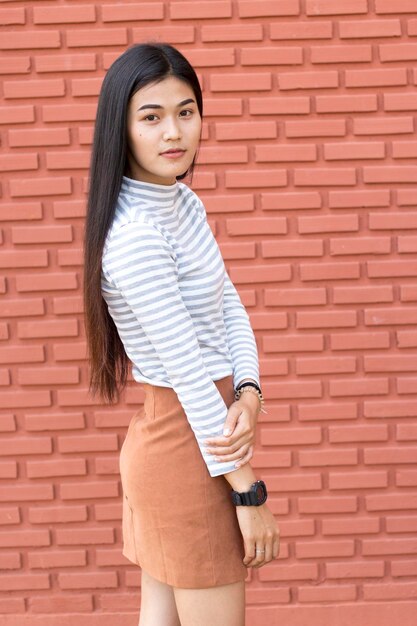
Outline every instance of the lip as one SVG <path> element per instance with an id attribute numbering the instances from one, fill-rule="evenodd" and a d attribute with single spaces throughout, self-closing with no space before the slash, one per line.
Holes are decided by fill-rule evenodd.
<path id="1" fill-rule="evenodd" d="M 166 151 L 161 153 L 161 157 L 162 156 L 169 158 L 179 158 L 185 154 L 185 150 L 183 149 L 170 149 Z"/>

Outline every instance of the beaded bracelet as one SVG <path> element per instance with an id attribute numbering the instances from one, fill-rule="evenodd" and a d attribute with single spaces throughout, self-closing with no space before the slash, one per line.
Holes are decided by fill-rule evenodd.
<path id="1" fill-rule="evenodd" d="M 254 393 L 257 395 L 260 403 L 260 411 L 264 413 L 267 413 L 267 411 L 263 409 L 264 405 L 264 400 L 261 391 L 253 386 L 243 386 L 245 387 L 238 388 L 235 393 L 235 400 L 239 400 L 241 394 L 247 391 Z"/>

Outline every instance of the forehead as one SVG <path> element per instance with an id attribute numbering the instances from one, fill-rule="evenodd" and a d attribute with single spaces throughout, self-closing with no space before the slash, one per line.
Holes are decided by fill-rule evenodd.
<path id="1" fill-rule="evenodd" d="M 145 104 L 159 104 L 165 107 L 171 106 L 175 106 L 181 101 L 187 98 L 191 98 L 196 99 L 193 91 L 189 84 L 184 81 L 172 76 L 169 76 L 158 82 L 151 83 L 138 90 L 131 98 L 131 105 L 135 107 Z"/>

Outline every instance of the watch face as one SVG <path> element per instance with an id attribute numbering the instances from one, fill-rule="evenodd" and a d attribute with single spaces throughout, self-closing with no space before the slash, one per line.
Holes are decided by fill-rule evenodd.
<path id="1" fill-rule="evenodd" d="M 264 484 L 263 481 L 258 481 L 256 487 L 256 495 L 258 503 L 262 504 L 266 499 L 267 492 Z"/>

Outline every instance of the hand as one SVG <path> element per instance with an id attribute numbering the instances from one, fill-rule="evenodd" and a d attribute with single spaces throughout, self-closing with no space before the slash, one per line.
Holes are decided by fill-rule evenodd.
<path id="1" fill-rule="evenodd" d="M 230 434 L 213 438 L 211 437 L 205 440 L 207 452 L 217 457 L 219 461 L 223 462 L 235 460 L 239 460 L 237 467 L 245 465 L 252 457 L 255 440 L 257 419 L 260 412 L 260 408 L 259 401 L 256 395 L 251 393 L 243 393 L 239 399 L 230 405 L 224 427 L 230 429 Z"/>
<path id="2" fill-rule="evenodd" d="M 236 506 L 236 510 L 238 521 L 244 542 L 245 550 L 245 556 L 243 562 L 246 567 L 253 567 L 258 568 L 278 557 L 280 544 L 280 533 L 275 519 L 272 513 L 265 504 L 258 506 Z M 256 552 L 256 549 L 266 550 L 264 552 Z"/>

